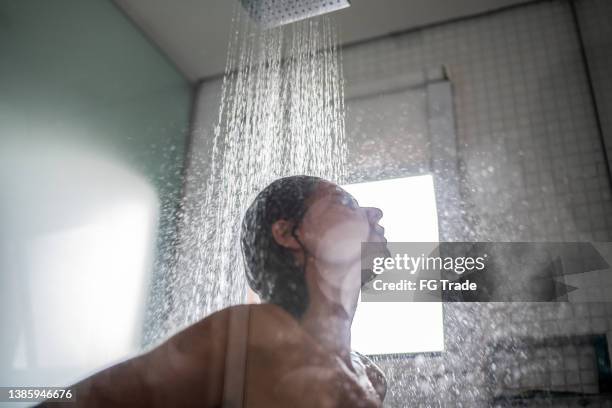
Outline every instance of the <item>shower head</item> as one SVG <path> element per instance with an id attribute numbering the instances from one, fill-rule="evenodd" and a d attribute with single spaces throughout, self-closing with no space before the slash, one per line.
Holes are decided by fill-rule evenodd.
<path id="1" fill-rule="evenodd" d="M 276 27 L 324 14 L 348 7 L 350 6 L 350 0 L 241 0 L 241 3 L 248 12 L 253 20 L 257 22 L 266 28 Z"/>

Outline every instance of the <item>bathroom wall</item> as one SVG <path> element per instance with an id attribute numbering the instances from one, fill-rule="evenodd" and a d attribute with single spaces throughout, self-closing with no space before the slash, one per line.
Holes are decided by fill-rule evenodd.
<path id="1" fill-rule="evenodd" d="M 570 6 L 567 1 L 543 1 L 482 16 L 421 29 L 344 49 L 344 65 L 347 87 L 412 73 L 420 73 L 443 66 L 453 86 L 461 199 L 454 203 L 463 215 L 464 233 L 455 239 L 511 241 L 608 241 L 612 233 L 611 191 L 584 64 Z M 593 365 L 591 344 L 577 341 L 578 336 L 608 333 L 612 328 L 612 308 L 609 303 L 569 304 L 449 304 L 445 305 L 446 350 L 442 354 L 379 358 L 391 384 L 385 406 L 402 407 L 408 403 L 426 406 L 490 406 L 505 388 L 538 388 L 558 391 L 593 392 L 597 387 Z M 593 69 L 599 69 L 598 81 L 607 80 L 605 66 L 610 48 L 605 48 L 607 24 L 593 25 L 586 21 L 582 24 L 593 31 L 584 37 L 599 40 L 589 45 L 599 50 Z M 577 3 L 582 18 L 606 18 L 603 2 L 585 0 Z M 609 94 L 601 83 L 595 83 L 602 100 Z M 406 143 L 414 142 L 413 138 L 402 135 Z"/>
<path id="2" fill-rule="evenodd" d="M 345 73 L 347 86 L 404 72 L 418 72 L 431 67 L 445 66 L 454 88 L 460 162 L 466 202 L 462 203 L 475 219 L 471 219 L 472 237 L 480 239 L 567 239 L 585 237 L 607 240 L 611 229 L 599 221 L 605 209 L 609 210 L 609 190 L 585 74 L 569 8 L 563 1 L 552 1 L 454 23 L 446 24 L 346 49 Z M 579 217 L 572 216 L 579 207 Z"/>
<path id="3" fill-rule="evenodd" d="M 576 9 L 579 20 L 594 89 L 609 159 L 612 157 L 612 81 L 609 74 L 612 70 L 612 26 L 610 22 L 612 18 L 612 2 L 604 0 L 581 0 L 576 2 Z"/>
<path id="4" fill-rule="evenodd" d="M 61 384 L 139 350 L 149 282 L 155 269 L 162 264 L 175 228 L 174 217 L 182 185 L 182 171 L 189 124 L 191 86 L 172 65 L 109 0 L 1 0 L 0 5 L 0 197 L 0 303 L 1 313 L 0 354 L 0 385 Z"/>

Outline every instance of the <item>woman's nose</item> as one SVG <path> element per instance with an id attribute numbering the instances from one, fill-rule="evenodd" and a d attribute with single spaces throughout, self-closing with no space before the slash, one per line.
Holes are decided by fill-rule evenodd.
<path id="1" fill-rule="evenodd" d="M 366 210 L 368 217 L 369 220 L 374 223 L 378 222 L 383 216 L 383 213 L 381 209 L 374 207 L 367 207 Z"/>

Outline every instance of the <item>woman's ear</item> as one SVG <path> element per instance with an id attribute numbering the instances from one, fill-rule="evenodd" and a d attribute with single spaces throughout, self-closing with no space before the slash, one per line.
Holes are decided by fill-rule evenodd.
<path id="1" fill-rule="evenodd" d="M 288 249 L 295 250 L 302 249 L 299 243 L 292 233 L 295 223 L 285 220 L 278 220 L 272 224 L 272 235 L 277 244 Z"/>

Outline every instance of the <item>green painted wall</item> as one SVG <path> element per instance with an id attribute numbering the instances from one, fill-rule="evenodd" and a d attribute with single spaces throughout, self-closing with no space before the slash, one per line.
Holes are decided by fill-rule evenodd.
<path id="1" fill-rule="evenodd" d="M 192 88 L 183 76 L 110 0 L 0 0 L 0 156 L 12 149 L 23 152 L 57 146 L 109 159 L 147 180 L 157 193 L 160 208 L 156 236 L 157 247 L 156 260 L 151 276 L 169 254 L 175 226 L 175 214 L 182 187 L 182 172 L 188 133 Z M 20 173 L 0 166 L 0 190 L 3 181 L 20 182 Z M 10 202 L 13 191 L 3 191 L 0 195 L 0 219 L 6 205 L 19 206 Z M 24 178 L 23 184 L 32 183 L 31 179 Z"/>
<path id="2" fill-rule="evenodd" d="M 109 0 L 0 0 L 0 140 L 50 141 L 57 138 L 91 146 L 121 158 L 160 186 L 179 185 L 187 133 L 190 105 L 190 86 L 171 64 Z"/>

